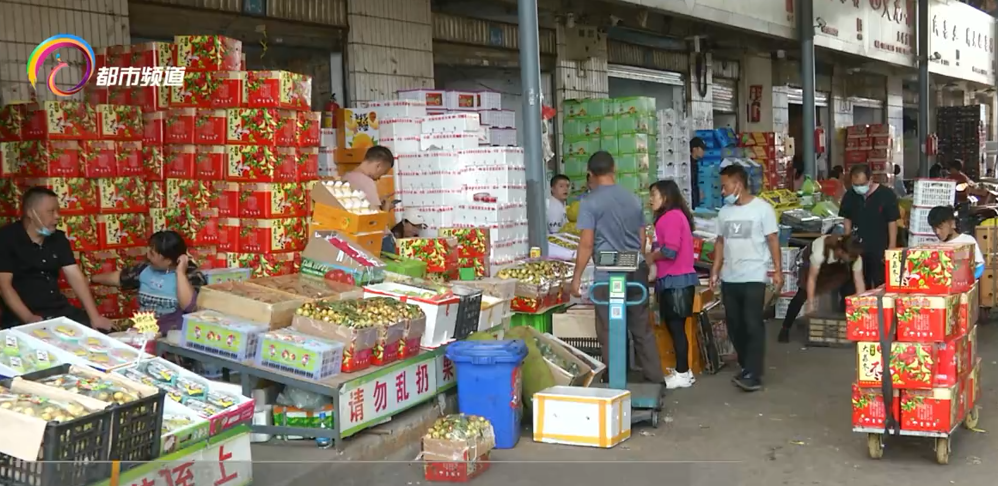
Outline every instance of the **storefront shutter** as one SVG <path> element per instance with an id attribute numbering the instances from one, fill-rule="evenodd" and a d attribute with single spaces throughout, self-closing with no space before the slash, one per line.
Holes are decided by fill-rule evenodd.
<path id="1" fill-rule="evenodd" d="M 714 78 L 711 91 L 713 102 L 713 110 L 718 112 L 733 113 L 737 113 L 737 80 L 721 78 Z"/>

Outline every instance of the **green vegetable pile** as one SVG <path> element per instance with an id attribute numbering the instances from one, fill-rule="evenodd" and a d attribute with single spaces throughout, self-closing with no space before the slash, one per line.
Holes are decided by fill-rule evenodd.
<path id="1" fill-rule="evenodd" d="M 430 439 L 459 440 L 471 440 L 482 439 L 492 435 L 492 425 L 488 420 L 480 416 L 460 414 L 452 414 L 437 420 L 423 438 Z"/>

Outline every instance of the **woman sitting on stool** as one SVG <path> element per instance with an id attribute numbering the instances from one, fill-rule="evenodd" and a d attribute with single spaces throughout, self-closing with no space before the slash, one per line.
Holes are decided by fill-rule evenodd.
<path id="1" fill-rule="evenodd" d="M 865 292 L 863 271 L 862 246 L 851 236 L 826 235 L 818 238 L 805 248 L 799 261 L 798 277 L 799 289 L 789 304 L 782 328 L 778 340 L 782 343 L 789 342 L 789 332 L 806 301 L 808 305 L 807 313 L 813 312 L 817 306 L 816 297 L 835 290 L 845 289 L 842 296 Z"/>

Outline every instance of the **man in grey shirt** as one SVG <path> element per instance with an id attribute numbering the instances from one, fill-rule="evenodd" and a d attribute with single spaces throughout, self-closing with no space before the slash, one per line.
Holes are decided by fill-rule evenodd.
<path id="1" fill-rule="evenodd" d="M 578 246 L 573 285 L 573 293 L 581 298 L 581 276 L 595 251 L 609 250 L 642 252 L 645 246 L 645 222 L 640 200 L 631 192 L 615 184 L 615 163 L 609 152 L 601 151 L 592 155 L 588 162 L 588 170 L 593 189 L 580 204 L 577 227 L 581 232 L 581 240 Z M 652 383 L 664 383 L 664 377 L 655 338 L 650 327 L 647 300 L 644 304 L 627 307 L 627 325 L 634 342 L 635 352 L 645 378 Z M 605 305 L 596 305 L 596 332 L 602 351 L 603 362 L 609 364 L 609 308 Z M 647 285 L 649 278 L 649 267 L 642 261 L 639 269 L 628 276 L 628 281 Z M 608 301 L 608 287 L 599 287 L 592 292 L 595 300 Z M 627 288 L 627 300 L 637 300 L 641 294 L 640 290 Z M 596 282 L 607 281 L 608 275 L 604 272 L 597 272 L 594 277 Z"/>

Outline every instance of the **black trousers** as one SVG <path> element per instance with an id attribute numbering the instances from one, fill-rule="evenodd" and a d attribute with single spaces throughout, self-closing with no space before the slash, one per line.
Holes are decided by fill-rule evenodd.
<path id="1" fill-rule="evenodd" d="M 626 306 L 627 329 L 633 339 L 636 357 L 645 379 L 653 383 L 662 383 L 664 377 L 656 340 L 649 322 L 649 307 L 647 299 L 642 305 Z M 609 305 L 595 305 L 597 337 L 601 345 L 603 362 L 610 366 L 609 323 Z M 646 264 L 642 263 L 638 270 L 628 275 L 628 282 L 635 282 L 647 285 L 649 274 L 649 268 Z M 608 301 L 609 289 L 604 285 L 593 290 L 594 300 Z M 627 288 L 627 300 L 635 300 L 642 294 L 639 289 Z"/>
<path id="2" fill-rule="evenodd" d="M 879 287 L 885 284 L 886 278 L 885 273 L 886 269 L 884 251 L 874 252 L 863 255 L 863 268 L 864 278 L 867 289 L 871 289 Z"/>
<path id="3" fill-rule="evenodd" d="M 47 320 L 59 317 L 64 317 L 79 323 L 87 327 L 91 327 L 91 322 L 87 313 L 82 309 L 66 304 L 66 305 L 48 309 L 34 311 L 35 314 Z M 5 329 L 18 326 L 23 324 L 15 314 L 7 309 L 4 309 L 2 314 L 0 314 L 0 328 Z"/>
<path id="4" fill-rule="evenodd" d="M 721 290 L 729 337 L 736 351 L 739 364 L 744 372 L 756 378 L 760 378 L 764 371 L 765 338 L 764 311 L 766 284 L 761 282 L 739 283 L 730 283 L 722 282 Z"/>
<path id="5" fill-rule="evenodd" d="M 671 289 L 657 292 L 657 298 L 659 305 L 659 313 L 672 339 L 676 360 L 675 372 L 680 373 L 685 373 L 689 371 L 689 341 L 686 332 L 686 320 L 692 313 L 692 303 L 696 288 L 691 286 L 682 293 Z M 671 302 L 671 299 L 682 298 L 685 302 Z"/>

